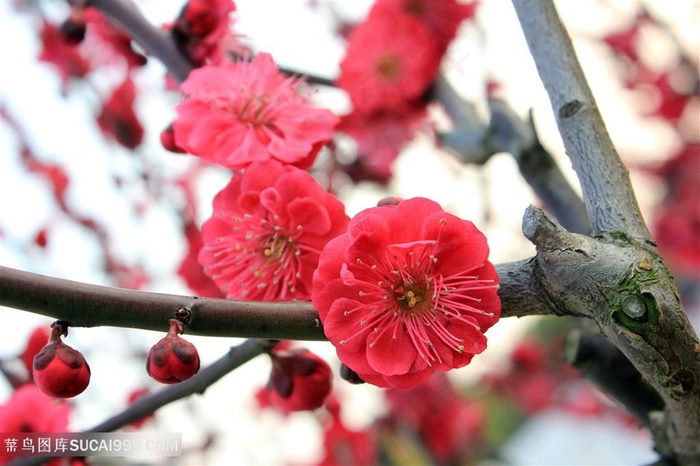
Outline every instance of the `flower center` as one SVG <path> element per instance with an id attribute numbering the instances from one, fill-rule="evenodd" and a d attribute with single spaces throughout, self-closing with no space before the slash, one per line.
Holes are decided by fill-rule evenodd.
<path id="1" fill-rule="evenodd" d="M 430 300 L 426 299 L 426 295 L 429 290 L 427 283 L 423 284 L 415 283 L 405 283 L 396 289 L 395 298 L 402 309 L 414 313 L 422 311 L 430 307 Z"/>
<path id="2" fill-rule="evenodd" d="M 425 11 L 425 6 L 422 1 L 414 0 L 410 0 L 404 3 L 404 10 L 408 13 L 420 17 L 422 17 Z"/>
<path id="3" fill-rule="evenodd" d="M 264 245 L 263 254 L 271 260 L 279 260 L 288 252 L 292 252 L 294 249 L 294 245 L 292 239 L 281 236 L 275 234 L 275 235 L 269 237 Z"/>
<path id="4" fill-rule="evenodd" d="M 297 291 L 297 286 L 301 277 L 299 270 L 301 257 L 305 245 L 298 243 L 294 232 L 286 231 L 276 224 L 278 220 L 276 215 L 262 218 L 245 213 L 242 217 L 232 215 L 232 226 L 230 234 L 217 239 L 215 243 L 206 246 L 213 254 L 215 262 L 207 267 L 213 279 L 224 285 L 220 285 L 229 299 L 282 300 L 291 298 Z M 302 227 L 298 226 L 296 231 L 301 231 Z"/>
<path id="5" fill-rule="evenodd" d="M 268 124 L 270 119 L 268 114 L 269 102 L 267 96 L 262 95 L 260 96 L 257 95 L 247 98 L 241 108 L 237 110 L 233 110 L 241 121 L 256 127 L 265 126 Z"/>
<path id="6" fill-rule="evenodd" d="M 381 58 L 377 64 L 377 70 L 382 77 L 392 80 L 400 75 L 401 69 L 401 63 L 399 59 L 393 56 L 386 55 Z"/>

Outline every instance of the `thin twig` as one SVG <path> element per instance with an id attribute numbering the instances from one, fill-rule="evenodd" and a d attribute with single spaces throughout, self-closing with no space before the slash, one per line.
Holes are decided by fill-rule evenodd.
<path id="1" fill-rule="evenodd" d="M 85 431 L 86 432 L 110 432 L 125 426 L 153 413 L 161 407 L 194 394 L 202 395 L 209 387 L 226 375 L 255 357 L 271 349 L 276 341 L 266 340 L 249 339 L 239 345 L 230 348 L 228 352 L 216 361 L 200 371 L 189 379 L 162 389 L 152 394 L 138 399 L 122 412 Z"/>

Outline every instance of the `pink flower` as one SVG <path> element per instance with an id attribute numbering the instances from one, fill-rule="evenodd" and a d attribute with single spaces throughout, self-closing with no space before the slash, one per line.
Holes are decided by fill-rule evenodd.
<path id="1" fill-rule="evenodd" d="M 438 69 L 441 58 L 436 40 L 422 22 L 415 18 L 405 14 L 390 16 L 370 16 L 369 20 L 356 27 L 350 35 L 346 54 L 340 65 L 340 75 L 336 82 L 337 86 L 348 93 L 355 110 L 366 113 L 380 109 L 391 109 L 400 110 L 408 103 L 421 97 L 433 80 Z"/>
<path id="2" fill-rule="evenodd" d="M 143 55 L 132 48 L 132 41 L 131 37 L 118 27 L 113 24 L 101 11 L 94 7 L 87 7 L 85 10 L 85 16 L 88 26 L 88 43 L 91 48 L 91 55 L 96 62 L 108 62 L 116 60 L 124 60 L 129 69 L 141 67 L 147 63 L 147 58 Z"/>
<path id="3" fill-rule="evenodd" d="M 28 337 L 27 344 L 21 355 L 19 357 L 27 370 L 30 380 L 32 379 L 33 369 L 33 362 L 34 358 L 44 347 L 49 340 L 51 334 L 46 325 L 41 325 L 43 326 L 36 327 Z"/>
<path id="4" fill-rule="evenodd" d="M 416 433 L 437 464 L 460 464 L 460 459 L 481 445 L 486 419 L 486 408 L 462 398 L 451 384 L 446 374 L 438 371 L 425 382 L 410 390 L 391 388 L 385 392 L 389 406 L 387 421 L 400 429 L 408 427 Z"/>
<path id="5" fill-rule="evenodd" d="M 324 325 L 325 334 L 335 347 L 340 360 L 367 382 L 384 387 L 411 388 L 424 381 L 434 373 L 464 366 L 470 362 L 473 356 L 486 348 L 486 337 L 482 334 L 498 320 L 500 313 L 500 300 L 497 294 L 498 278 L 494 267 L 487 259 L 489 250 L 484 236 L 472 223 L 445 212 L 436 202 L 421 198 L 414 198 L 392 206 L 382 206 L 365 210 L 351 220 L 347 233 L 331 240 L 322 252 L 313 282 L 312 300 Z"/>
<path id="6" fill-rule="evenodd" d="M 244 61 L 230 62 L 217 66 L 209 66 L 193 70 L 180 88 L 189 97 L 177 107 L 178 116 L 173 124 L 176 145 L 190 153 L 206 160 L 234 169 L 240 169 L 255 161 L 273 159 L 307 169 L 313 162 L 319 150 L 332 136 L 338 118 L 328 110 L 311 107 L 307 98 L 297 92 L 300 81 L 284 77 L 278 70 L 269 54 L 260 54 L 251 62 Z"/>
<path id="7" fill-rule="evenodd" d="M 420 20 L 438 41 L 440 54 L 444 53 L 449 44 L 453 40 L 462 21 L 473 17 L 478 4 L 477 2 L 461 3 L 455 0 L 377 0 L 372 9 L 370 15 L 381 15 L 389 19 L 401 14 L 407 14 Z"/>
<path id="8" fill-rule="evenodd" d="M 66 432 L 68 427 L 68 421 L 70 413 L 70 405 L 64 401 L 47 396 L 35 384 L 26 384 L 16 390 L 10 399 L 0 406 L 0 432 L 35 432 L 39 433 L 50 432 Z"/>
<path id="9" fill-rule="evenodd" d="M 79 48 L 69 44 L 61 33 L 57 26 L 44 20 L 40 34 L 42 49 L 38 58 L 42 62 L 49 63 L 55 67 L 61 79 L 63 89 L 66 90 L 68 83 L 71 78 L 82 78 L 90 71 L 91 65 L 81 53 Z"/>
<path id="10" fill-rule="evenodd" d="M 231 27 L 234 21 L 231 15 L 237 8 L 232 0 L 189 0 L 183 7 L 176 21 L 171 25 L 166 26 L 181 51 L 198 67 L 202 66 L 208 63 L 219 64 L 224 61 L 226 52 L 238 55 L 245 55 L 249 52 L 238 40 L 231 31 Z"/>
<path id="11" fill-rule="evenodd" d="M 653 225 L 654 236 L 657 240 L 659 249 L 665 259 L 676 274 L 700 278 L 700 241 L 698 241 L 700 229 L 700 195 L 696 194 L 685 198 L 672 198 L 665 201 L 658 209 L 658 213 Z"/>
<path id="12" fill-rule="evenodd" d="M 616 53 L 626 57 L 633 61 L 637 61 L 639 58 L 637 50 L 638 46 L 640 27 L 641 26 L 643 17 L 637 16 L 632 24 L 623 30 L 612 32 L 603 37 L 602 40 L 605 43 Z"/>
<path id="13" fill-rule="evenodd" d="M 313 271 L 317 266 L 320 252 L 327 242 L 345 231 L 348 221 L 343 204 L 335 197 L 323 189 L 308 172 L 271 160 L 251 164 L 243 173 L 237 173 L 226 187 L 213 200 L 213 217 L 206 221 L 201 229 L 204 246 L 199 255 L 199 262 L 203 265 L 205 274 L 212 278 L 228 299 L 241 299 L 267 301 L 299 299 L 306 300 L 310 298 Z"/>
<path id="14" fill-rule="evenodd" d="M 224 297 L 219 289 L 209 276 L 205 275 L 198 260 L 198 256 L 203 246 L 201 233 L 195 224 L 191 222 L 187 222 L 184 226 L 184 233 L 188 248 L 187 252 L 178 269 L 177 273 L 185 282 L 189 288 L 199 296 L 217 298 Z"/>
<path id="15" fill-rule="evenodd" d="M 324 421 L 323 456 L 317 465 L 322 466 L 355 465 L 368 465 L 379 464 L 379 442 L 377 430 L 371 427 L 361 430 L 354 430 L 347 427 L 341 417 L 341 403 L 332 395 L 326 398 L 327 417 Z"/>
<path id="16" fill-rule="evenodd" d="M 368 115 L 356 111 L 342 117 L 337 130 L 351 136 L 357 143 L 357 162 L 345 171 L 357 182 L 368 179 L 384 183 L 388 182 L 392 176 L 392 166 L 404 145 L 410 141 L 421 129 L 428 128 L 426 107 L 422 105 L 414 105 L 400 112 L 390 111 L 378 111 Z"/>

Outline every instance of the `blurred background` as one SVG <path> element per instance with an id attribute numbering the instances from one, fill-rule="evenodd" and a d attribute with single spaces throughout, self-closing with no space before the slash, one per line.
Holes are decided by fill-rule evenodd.
<path id="1" fill-rule="evenodd" d="M 87 59 L 100 65 L 81 79 L 62 79 L 55 65 L 39 59 L 47 46 L 41 39 L 42 19 L 59 24 L 71 13 L 65 1 L 0 1 L 0 51 L 3 68 L 0 78 L 0 265 L 90 283 L 178 294 L 193 294 L 178 270 L 188 251 L 180 215 L 193 205 L 198 226 L 211 214 L 211 199 L 227 182 L 231 173 L 190 156 L 170 153 L 161 146 L 160 134 L 172 121 L 180 95 L 164 86 L 165 68 L 154 58 L 131 72 L 137 91 L 132 105 L 144 134 L 136 148 L 129 148 L 99 127 L 98 117 L 113 90 L 124 80 L 126 67 L 88 37 L 82 46 Z M 458 408 L 442 419 L 434 408 L 435 426 L 413 424 L 399 415 L 413 402 L 369 385 L 350 385 L 337 377 L 334 390 L 343 424 L 351 432 L 369 432 L 387 464 L 423 464 L 438 460 L 432 442 L 429 435 L 462 435 L 462 449 L 447 464 L 639 464 L 656 460 L 649 437 L 631 418 L 567 367 L 559 358 L 564 331 L 573 324 L 565 318 L 503 319 L 488 332 L 489 349 L 421 399 L 426 400 L 445 390 L 459 399 Z M 698 329 L 699 238 L 700 234 L 697 65 L 700 52 L 700 4 L 697 0 L 657 1 L 557 1 L 612 138 L 629 169 L 641 207 L 679 283 L 692 321 Z M 456 215 L 472 220 L 488 237 L 494 264 L 533 256 L 534 248 L 520 233 L 521 216 L 529 204 L 541 205 L 508 153 L 496 153 L 480 164 L 463 163 L 464 155 L 435 140 L 451 130 L 449 116 L 437 103 L 429 108 L 431 130 L 420 132 L 402 147 L 391 167 L 392 177 L 381 181 L 330 175 L 327 168 L 352 156 L 355 141 L 342 134 L 320 157 L 313 173 L 340 196 L 350 216 L 388 196 L 431 198 Z M 268 382 L 270 359 L 259 357 L 224 378 L 200 395 L 168 405 L 140 428 L 182 433 L 187 453 L 176 464 L 315 464 L 324 459 L 324 432 L 334 417 L 330 410 L 286 415 L 259 407 L 254 394 Z M 474 18 L 464 22 L 442 62 L 442 76 L 487 125 L 491 99 L 500 99 L 524 122 L 531 111 L 539 137 L 577 191 L 577 181 L 564 152 L 547 99 L 509 1 L 485 0 L 478 7 Z M 252 50 L 270 52 L 279 65 L 299 73 L 335 79 L 345 48 L 342 31 L 365 19 L 372 1 L 237 1 L 234 30 Z M 70 430 L 87 429 L 124 408 L 134 390 L 160 388 L 145 373 L 145 354 L 164 333 L 107 328 L 72 329 L 66 343 L 82 351 L 94 371 L 90 387 L 71 402 Z M 0 358 L 6 371 L 22 373 L 23 367 L 15 357 L 23 352 L 32 329 L 52 323 L 48 318 L 0 307 L 4 319 L 0 331 Z M 174 21 L 184 1 L 140 0 L 134 3 L 155 26 Z M 241 340 L 184 336 L 198 347 L 203 366 L 215 360 Z M 342 90 L 314 85 L 314 103 L 344 115 L 351 105 Z M 337 375 L 339 363 L 330 344 L 321 342 L 299 343 L 327 359 Z M 8 402 L 14 389 L 0 380 L 0 404 Z M 685 182 L 692 187 L 681 196 L 678 187 Z"/>

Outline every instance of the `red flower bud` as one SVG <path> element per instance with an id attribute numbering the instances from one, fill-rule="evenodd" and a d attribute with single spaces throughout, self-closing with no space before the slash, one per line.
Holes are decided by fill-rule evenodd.
<path id="1" fill-rule="evenodd" d="M 305 349 L 297 349 L 286 351 L 274 351 L 271 356 L 273 366 L 267 389 L 270 404 L 280 409 L 285 413 L 297 411 L 313 410 L 322 406 L 332 387 L 332 376 L 330 367 L 322 358 Z"/>
<path id="2" fill-rule="evenodd" d="M 188 379 L 198 372 L 200 365 L 199 355 L 194 345 L 179 336 L 184 330 L 183 324 L 179 320 L 171 319 L 168 334 L 151 348 L 148 356 L 146 369 L 149 375 L 157 381 L 166 384 L 174 384 Z"/>
<path id="3" fill-rule="evenodd" d="M 71 398 L 83 392 L 89 384 L 91 372 L 89 367 L 82 354 L 64 343 L 60 337 L 67 335 L 67 326 L 62 322 L 58 321 L 51 324 L 52 330 L 49 341 L 33 359 L 33 379 L 37 386 L 47 395 L 62 398 Z"/>
<path id="4" fill-rule="evenodd" d="M 167 128 L 162 131 L 160 135 L 160 140 L 163 147 L 167 150 L 171 152 L 178 153 L 185 153 L 186 151 L 177 145 L 175 141 L 175 137 L 172 124 L 170 124 Z"/>

